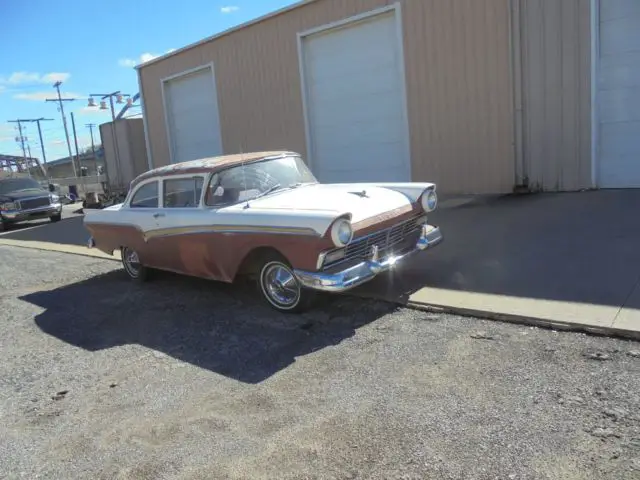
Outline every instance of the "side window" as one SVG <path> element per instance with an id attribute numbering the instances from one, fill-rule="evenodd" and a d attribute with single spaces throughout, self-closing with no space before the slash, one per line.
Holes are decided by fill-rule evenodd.
<path id="1" fill-rule="evenodd" d="M 186 208 L 199 206 L 204 181 L 202 177 L 170 179 L 164 181 L 164 193 L 163 206 L 166 208 Z"/>
<path id="2" fill-rule="evenodd" d="M 134 195 L 130 203 L 130 208 L 158 208 L 158 198 L 159 194 L 158 189 L 158 182 L 156 181 L 146 184 L 138 189 Z"/>

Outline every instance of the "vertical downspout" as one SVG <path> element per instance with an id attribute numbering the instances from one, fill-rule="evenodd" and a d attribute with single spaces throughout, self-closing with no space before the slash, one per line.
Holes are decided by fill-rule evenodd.
<path id="1" fill-rule="evenodd" d="M 515 165 L 514 191 L 520 191 L 524 190 L 528 192 L 528 178 L 526 161 L 524 151 L 523 115 L 522 44 L 521 0 L 508 0 L 509 16 L 509 34 L 510 68 L 512 102 L 513 128 L 513 145 Z"/>
<path id="2" fill-rule="evenodd" d="M 590 0 L 591 40 L 591 136 L 591 188 L 597 188 L 598 184 L 599 139 L 599 135 L 600 131 L 599 126 L 598 89 L 599 50 L 600 36 L 600 21 L 599 0 Z"/>
<path id="3" fill-rule="evenodd" d="M 146 109 L 145 104 L 145 98 L 144 94 L 140 67 L 136 67 L 138 80 L 140 100 L 141 109 L 143 118 L 143 127 L 144 131 L 145 145 L 147 156 L 147 162 L 149 170 L 153 169 L 154 165 L 152 156 L 152 152 L 150 146 L 149 136 L 148 121 Z"/>

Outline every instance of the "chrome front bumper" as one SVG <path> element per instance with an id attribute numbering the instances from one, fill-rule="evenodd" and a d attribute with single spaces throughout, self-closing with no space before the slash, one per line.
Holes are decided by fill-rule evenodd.
<path id="1" fill-rule="evenodd" d="M 306 288 L 330 292 L 341 292 L 354 288 L 371 280 L 380 273 L 390 270 L 402 260 L 416 253 L 433 247 L 439 244 L 443 239 L 440 228 L 429 225 L 424 225 L 419 238 L 414 248 L 403 254 L 386 258 L 382 260 L 378 259 L 378 253 L 375 247 L 369 259 L 342 271 L 333 273 L 319 272 L 311 272 L 296 270 L 294 272 L 299 282 Z"/>
<path id="2" fill-rule="evenodd" d="M 12 210 L 0 211 L 0 217 L 4 220 L 12 223 L 50 217 L 50 216 L 62 213 L 62 204 L 58 203 L 26 210 Z"/>

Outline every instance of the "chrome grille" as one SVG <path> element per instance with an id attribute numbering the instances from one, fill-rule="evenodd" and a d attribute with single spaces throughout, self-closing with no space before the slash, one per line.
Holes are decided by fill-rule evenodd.
<path id="1" fill-rule="evenodd" d="M 414 244 L 418 241 L 421 228 L 421 224 L 417 222 L 421 216 L 418 215 L 386 229 L 375 232 L 366 236 L 354 239 L 346 248 L 345 257 L 334 262 L 324 265 L 324 269 L 332 268 L 340 264 L 356 260 L 364 260 L 370 256 L 374 245 L 378 246 L 379 258 L 383 259 L 397 250 L 401 250 L 407 247 L 409 243 Z"/>
<path id="2" fill-rule="evenodd" d="M 47 195 L 46 197 L 40 197 L 36 198 L 24 199 L 19 200 L 20 208 L 22 210 L 28 210 L 41 207 L 48 206 L 50 203 L 50 199 Z"/>

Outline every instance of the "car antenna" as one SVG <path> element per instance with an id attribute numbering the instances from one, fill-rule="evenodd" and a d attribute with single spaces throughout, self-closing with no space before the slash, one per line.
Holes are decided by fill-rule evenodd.
<path id="1" fill-rule="evenodd" d="M 244 154 L 242 145 L 240 145 L 241 167 L 242 175 L 243 191 L 245 192 L 247 191 L 246 182 L 245 171 L 245 167 Z M 244 209 L 248 209 L 250 206 L 249 202 L 249 198 L 247 198 L 246 205 L 245 203 Z"/>

